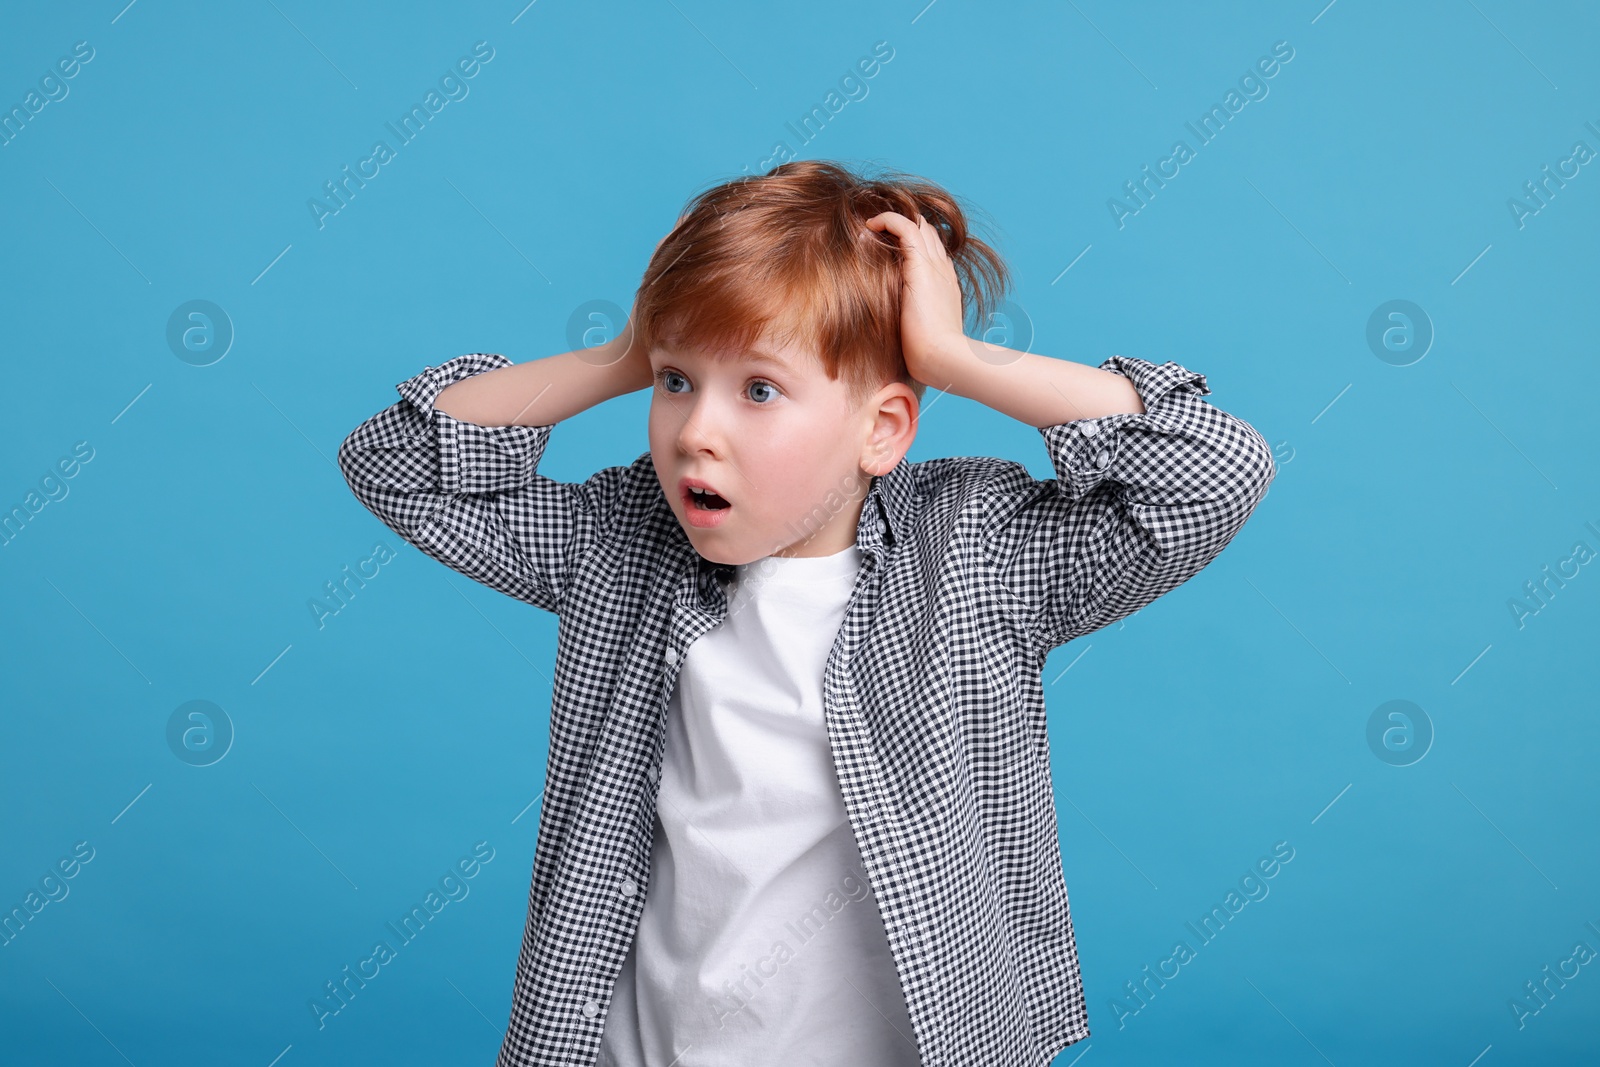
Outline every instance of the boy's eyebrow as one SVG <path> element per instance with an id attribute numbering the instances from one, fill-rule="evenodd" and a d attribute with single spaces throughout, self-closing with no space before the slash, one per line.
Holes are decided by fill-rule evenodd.
<path id="1" fill-rule="evenodd" d="M 741 362 L 766 365 L 779 369 L 789 369 L 790 365 L 788 361 L 764 349 L 756 348 L 750 348 L 737 357 Z"/>
<path id="2" fill-rule="evenodd" d="M 745 354 L 748 362 L 765 364 L 782 369 L 788 367 L 788 362 L 765 350 L 752 348 Z"/>

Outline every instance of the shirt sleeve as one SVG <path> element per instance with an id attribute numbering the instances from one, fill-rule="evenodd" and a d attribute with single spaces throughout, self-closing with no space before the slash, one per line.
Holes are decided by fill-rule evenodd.
<path id="1" fill-rule="evenodd" d="M 475 353 L 456 357 L 396 385 L 401 400 L 357 426 L 339 447 L 338 463 L 353 493 L 366 508 L 408 542 L 450 568 L 489 587 L 553 613 L 559 613 L 572 569 L 610 524 L 627 486 L 628 467 L 607 467 L 581 483 L 555 482 L 536 471 L 554 426 L 481 426 L 457 419 L 434 407 L 435 398 L 448 384 L 513 362 L 503 355 Z"/>
<path id="2" fill-rule="evenodd" d="M 1057 478 L 1022 485 L 996 507 L 986 538 L 1007 588 L 1035 613 L 1046 651 L 1130 615 L 1195 575 L 1228 544 L 1263 497 L 1276 472 L 1270 448 L 1254 427 L 1203 400 L 1210 392 L 1204 376 L 1170 361 L 1159 365 L 1119 354 L 1104 361 L 1099 368 L 1126 376 L 1136 388 L 1146 412 L 1116 414 L 1040 427 Z"/>

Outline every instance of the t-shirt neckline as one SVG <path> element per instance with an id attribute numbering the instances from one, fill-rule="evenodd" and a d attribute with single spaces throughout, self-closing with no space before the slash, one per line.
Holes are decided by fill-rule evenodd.
<path id="1" fill-rule="evenodd" d="M 861 552 L 858 546 L 852 545 L 839 552 L 828 555 L 798 557 L 770 555 L 746 564 L 735 565 L 735 580 L 741 582 L 747 580 L 788 585 L 804 584 L 836 578 L 851 574 L 859 569 Z"/>

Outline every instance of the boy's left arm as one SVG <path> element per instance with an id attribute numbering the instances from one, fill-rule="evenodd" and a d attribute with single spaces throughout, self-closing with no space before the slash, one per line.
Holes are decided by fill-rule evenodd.
<path id="1" fill-rule="evenodd" d="M 1057 478 L 1041 482 L 1023 474 L 986 486 L 984 540 L 1002 582 L 1036 617 L 1046 650 L 1122 619 L 1193 576 L 1227 545 L 1265 494 L 1276 473 L 1270 448 L 1255 428 L 1203 400 L 1210 391 L 1203 376 L 1170 361 L 1158 365 L 1118 354 L 1097 368 L 968 339 L 963 332 L 963 294 L 942 233 L 920 215 L 915 221 L 891 210 L 866 221 L 869 231 L 890 231 L 902 252 L 901 341 L 907 368 L 919 382 L 976 400 L 1038 428 L 1048 444 Z"/>
<path id="2" fill-rule="evenodd" d="M 1254 427 L 1202 399 L 1210 392 L 1204 376 L 1170 361 L 1159 365 L 1118 354 L 1095 368 L 1029 353 L 1013 364 L 993 365 L 971 356 L 967 376 L 953 368 L 944 379 L 951 389 L 1036 425 L 1046 442 L 1056 477 L 1046 482 L 1022 476 L 986 500 L 985 542 L 1004 585 L 1037 615 L 1047 650 L 1132 614 L 1196 574 L 1228 544 L 1264 496 L 1276 472 L 1270 448 Z M 1118 387 L 1134 395 L 1133 403 L 1117 404 Z"/>

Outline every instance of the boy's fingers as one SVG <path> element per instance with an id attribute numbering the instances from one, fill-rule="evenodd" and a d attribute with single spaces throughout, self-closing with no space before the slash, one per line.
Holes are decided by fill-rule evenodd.
<path id="1" fill-rule="evenodd" d="M 942 237 L 938 229 L 932 223 L 923 218 L 921 222 L 925 238 L 929 245 L 930 251 L 937 257 L 941 257 L 947 253 Z"/>
<path id="2" fill-rule="evenodd" d="M 948 261 L 942 240 L 936 227 L 918 212 L 915 222 L 900 213 L 889 211 L 865 220 L 869 229 L 883 228 L 896 235 L 901 249 L 909 255 L 905 263 L 910 271 L 918 271 L 923 268 L 915 266 L 909 256 L 915 256 L 924 260 L 930 265 Z M 904 283 L 909 285 L 912 281 L 908 276 Z"/>
<path id="3" fill-rule="evenodd" d="M 902 250 L 910 255 L 924 256 L 928 253 L 922 245 L 922 236 L 916 224 L 898 213 L 888 212 L 876 217 L 874 221 L 880 220 L 883 227 L 895 235 Z"/>
<path id="4" fill-rule="evenodd" d="M 875 223 L 893 233 L 903 241 L 912 240 L 919 232 L 917 224 L 897 212 L 887 211 L 867 220 L 867 226 L 872 227 Z"/>

